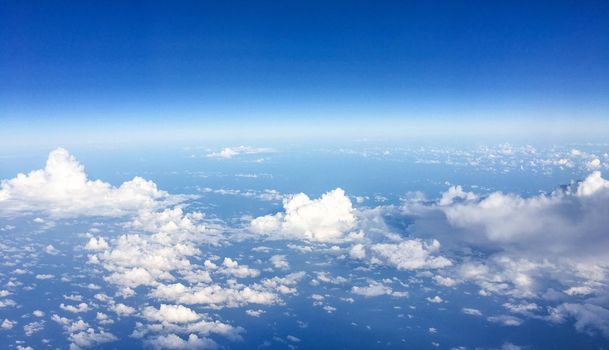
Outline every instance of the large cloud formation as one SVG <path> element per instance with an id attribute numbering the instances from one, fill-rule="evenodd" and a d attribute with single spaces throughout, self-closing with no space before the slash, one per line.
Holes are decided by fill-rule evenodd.
<path id="1" fill-rule="evenodd" d="M 568 317 L 576 318 L 576 329 L 587 332 L 598 331 L 603 334 L 609 334 L 609 214 L 609 181 L 603 179 L 600 172 L 595 171 L 582 181 L 558 188 L 550 193 L 527 197 L 497 192 L 482 196 L 463 191 L 461 187 L 452 187 L 437 201 L 409 201 L 403 205 L 403 213 L 415 221 L 408 232 L 414 236 L 436 238 L 443 242 L 444 248 L 461 254 L 462 262 L 453 268 L 451 278 L 458 282 L 472 282 L 480 285 L 480 295 L 496 294 L 516 298 L 539 298 L 551 303 L 560 303 L 546 315 L 535 313 L 538 309 L 527 310 L 526 315 L 562 323 Z M 462 256 L 467 251 L 478 253 Z"/>
<path id="2" fill-rule="evenodd" d="M 31 212 L 43 212 L 54 217 L 73 217 L 81 215 L 96 216 L 120 216 L 143 209 L 149 209 L 160 208 L 183 201 L 188 197 L 170 195 L 166 192 L 159 190 L 154 182 L 137 177 L 116 187 L 99 180 L 89 180 L 82 165 L 66 150 L 62 148 L 58 148 L 50 152 L 44 169 L 34 170 L 27 174 L 20 173 L 14 179 L 2 180 L 0 187 L 0 215 L 12 215 Z"/>
<path id="3" fill-rule="evenodd" d="M 438 238 L 444 243 L 454 241 L 463 242 L 475 246 L 520 252 L 529 252 L 534 251 L 552 256 L 584 258 L 582 254 L 591 257 L 606 256 L 609 245 L 609 181 L 602 178 L 600 172 L 594 172 L 583 181 L 559 188 L 549 194 L 542 194 L 531 197 L 522 197 L 518 195 L 495 192 L 483 197 L 464 191 L 458 187 L 450 188 L 437 203 L 407 203 L 404 207 L 405 214 L 414 216 L 417 220 L 413 229 L 416 233 L 431 234 Z"/>
<path id="4" fill-rule="evenodd" d="M 324 194 L 318 199 L 311 199 L 304 193 L 297 194 L 283 201 L 285 212 L 280 212 L 274 215 L 263 216 L 252 220 L 250 228 L 254 233 L 267 234 L 271 237 L 306 239 L 312 241 L 324 242 L 337 241 L 344 239 L 346 235 L 354 229 L 356 224 L 356 216 L 350 200 L 342 189 L 338 188 Z"/>

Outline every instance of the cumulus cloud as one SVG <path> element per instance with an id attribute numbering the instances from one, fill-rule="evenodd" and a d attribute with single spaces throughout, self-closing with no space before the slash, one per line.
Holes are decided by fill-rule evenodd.
<path id="1" fill-rule="evenodd" d="M 534 250 L 556 256 L 581 256 L 583 252 L 594 255 L 604 254 L 609 246 L 609 237 L 604 232 L 609 223 L 609 181 L 602 178 L 600 172 L 594 172 L 582 182 L 560 188 L 551 193 L 530 197 L 495 192 L 483 197 L 472 194 L 450 195 L 445 194 L 437 204 L 405 203 L 404 212 L 416 218 L 414 232 L 432 232 L 444 242 L 460 241 L 475 246 L 492 247 L 517 251 L 529 251 Z"/>
<path id="2" fill-rule="evenodd" d="M 86 303 L 81 303 L 77 305 L 68 305 L 61 303 L 60 308 L 66 311 L 73 313 L 80 313 L 89 311 L 90 309 L 89 305 Z"/>
<path id="3" fill-rule="evenodd" d="M 202 317 L 191 309 L 180 305 L 171 305 L 161 304 L 159 309 L 152 307 L 146 307 L 142 312 L 142 316 L 147 319 L 151 321 L 165 322 L 180 323 L 196 321 Z"/>
<path id="4" fill-rule="evenodd" d="M 116 187 L 99 180 L 89 180 L 82 165 L 65 149 L 59 148 L 50 152 L 44 169 L 34 170 L 27 174 L 20 173 L 15 178 L 4 180 L 0 183 L 0 215 L 15 215 L 21 213 L 43 212 L 53 217 L 72 217 L 81 215 L 90 216 L 120 216 L 146 208 L 153 209 L 184 201 L 187 197 L 170 195 L 166 192 L 159 190 L 155 184 L 140 177 L 136 177 Z"/>
<path id="5" fill-rule="evenodd" d="M 318 199 L 310 199 L 304 192 L 283 200 L 284 211 L 273 215 L 269 215 L 256 218 L 250 223 L 250 230 L 256 233 L 267 235 L 272 238 L 292 238 L 323 242 L 338 241 L 342 239 L 356 227 L 356 217 L 350 200 L 342 189 L 338 188 L 324 194 Z"/>
<path id="6" fill-rule="evenodd" d="M 212 349 L 217 348 L 217 344 L 213 340 L 205 338 L 200 338 L 195 334 L 190 334 L 187 339 L 184 339 L 175 334 L 170 334 L 168 335 L 160 335 L 150 339 L 147 342 L 152 348 L 157 349 Z"/>
<path id="7" fill-rule="evenodd" d="M 8 319 L 5 318 L 0 325 L 0 329 L 1 328 L 4 330 L 8 330 L 12 329 L 17 322 L 16 321 L 12 321 Z"/>
<path id="8" fill-rule="evenodd" d="M 219 151 L 215 152 L 208 153 L 206 157 L 229 159 L 244 154 L 256 154 L 273 152 L 273 149 L 267 148 L 262 148 L 247 146 L 240 146 L 236 147 L 227 147 Z"/>
<path id="9" fill-rule="evenodd" d="M 276 269 L 288 269 L 289 267 L 289 263 L 286 258 L 286 255 L 273 255 L 270 259 L 270 261 Z"/>
<path id="10" fill-rule="evenodd" d="M 378 258 L 390 265 L 402 270 L 429 269 L 435 269 L 447 267 L 452 265 L 451 261 L 444 257 L 433 255 L 440 249 L 440 244 L 436 239 L 429 242 L 425 242 L 418 239 L 406 240 L 396 244 L 386 243 L 372 245 L 370 249 Z"/>
<path id="11" fill-rule="evenodd" d="M 387 295 L 395 297 L 407 297 L 409 293 L 405 292 L 395 291 L 391 288 L 379 282 L 370 280 L 368 286 L 353 286 L 351 290 L 353 294 L 359 295 L 367 297 L 374 297 L 378 296 Z"/>

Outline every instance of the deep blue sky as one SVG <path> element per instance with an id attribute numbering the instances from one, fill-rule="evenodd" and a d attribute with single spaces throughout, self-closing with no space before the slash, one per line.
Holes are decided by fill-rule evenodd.
<path id="1" fill-rule="evenodd" d="M 609 104 L 609 1 L 460 1 L 427 1 L 423 4 L 404 1 L 302 1 L 248 2 L 212 1 L 0 1 L 0 117 L 17 130 L 28 120 L 51 120 L 67 128 L 67 121 L 89 125 L 102 121 L 111 123 L 176 120 L 214 123 L 239 120 L 277 120 L 284 123 L 305 118 L 369 121 L 374 119 L 405 120 L 522 119 L 551 120 L 608 119 Z"/>

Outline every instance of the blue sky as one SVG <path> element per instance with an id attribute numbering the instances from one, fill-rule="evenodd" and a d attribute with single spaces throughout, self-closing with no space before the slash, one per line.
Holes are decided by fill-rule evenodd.
<path id="1" fill-rule="evenodd" d="M 603 2 L 368 2 L 194 2 L 0 1 L 0 344 L 6 349 L 259 349 L 481 349 L 485 350 L 604 349 L 609 343 L 609 140 L 609 3 Z"/>
<path id="2" fill-rule="evenodd" d="M 204 2 L 196 1 L 173 4 L 152 1 L 120 3 L 43 1 L 35 4 L 3 1 L 0 5 L 0 115 L 8 131 L 5 140 L 40 140 L 51 129 L 58 139 L 49 139 L 49 144 L 93 136 L 109 142 L 120 130 L 148 128 L 140 138 L 172 131 L 192 131 L 230 134 L 241 127 L 249 129 L 271 124 L 283 125 L 294 134 L 312 118 L 316 127 L 336 136 L 346 123 L 358 130 L 352 137 L 364 137 L 370 126 L 407 137 L 414 124 L 437 136 L 470 131 L 479 136 L 508 127 L 513 137 L 541 129 L 538 124 L 557 129 L 561 137 L 595 136 L 601 140 L 607 129 L 609 78 L 609 4 L 602 1 L 571 1 L 526 3 L 475 1 L 458 4 L 436 1 L 419 4 L 404 2 Z M 264 137 L 279 136 L 275 128 L 263 128 Z M 584 121 L 585 127 L 553 127 L 572 123 Z M 247 137 L 247 130 L 240 131 L 235 138 Z M 493 129 L 480 124 L 500 125 Z"/>

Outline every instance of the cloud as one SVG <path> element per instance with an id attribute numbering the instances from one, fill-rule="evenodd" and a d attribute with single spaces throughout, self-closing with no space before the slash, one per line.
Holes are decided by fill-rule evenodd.
<path id="1" fill-rule="evenodd" d="M 270 259 L 270 261 L 276 269 L 289 269 L 289 264 L 286 258 L 286 255 L 273 255 Z"/>
<path id="2" fill-rule="evenodd" d="M 82 320 L 73 321 L 67 318 L 58 316 L 59 315 L 53 314 L 51 319 L 61 325 L 64 331 L 68 336 L 70 343 L 69 350 L 78 350 L 84 348 L 89 348 L 118 340 L 118 338 L 112 334 L 101 329 L 96 330 L 87 323 Z"/>
<path id="3" fill-rule="evenodd" d="M 462 308 L 462 312 L 467 315 L 476 316 L 482 316 L 482 312 L 480 310 L 473 308 Z"/>
<path id="4" fill-rule="evenodd" d="M 474 246 L 514 251 L 536 251 L 545 255 L 577 257 L 583 255 L 594 256 L 605 255 L 609 242 L 609 237 L 605 233 L 605 229 L 609 224 L 609 181 L 602 178 L 600 172 L 593 172 L 582 182 L 559 188 L 549 194 L 542 194 L 531 197 L 523 197 L 513 194 L 506 194 L 495 192 L 483 197 L 472 194 L 448 195 L 444 194 L 442 200 L 434 204 L 406 203 L 403 209 L 406 214 L 416 218 L 414 232 L 433 232 L 436 237 L 444 242 L 459 242 Z"/>
<path id="5" fill-rule="evenodd" d="M 504 326 L 520 326 L 523 322 L 523 320 L 517 317 L 509 315 L 499 315 L 497 316 L 491 316 L 486 319 L 490 322 L 497 323 L 498 323 Z"/>
<path id="6" fill-rule="evenodd" d="M 311 200 L 306 194 L 301 193 L 283 200 L 284 211 L 276 214 L 259 217 L 251 221 L 250 228 L 252 232 L 266 235 L 271 238 L 281 238 L 304 239 L 312 241 L 326 242 L 339 241 L 355 228 L 356 222 L 356 216 L 350 200 L 342 189 L 338 188 L 324 194 L 318 199 Z"/>
<path id="7" fill-rule="evenodd" d="M 409 294 L 405 292 L 398 292 L 394 291 L 389 287 L 383 284 L 376 281 L 369 281 L 369 284 L 366 286 L 353 286 L 351 290 L 353 294 L 359 295 L 367 297 L 374 297 L 378 296 L 387 295 L 397 297 L 405 297 Z"/>
<path id="8" fill-rule="evenodd" d="M 97 346 L 118 340 L 118 338 L 111 333 L 107 332 L 103 330 L 97 330 L 97 331 L 92 328 L 86 328 L 88 329 L 79 332 L 71 333 L 68 338 L 71 342 L 70 346 L 70 350 L 77 350 L 83 348 L 87 348 Z"/>
<path id="9" fill-rule="evenodd" d="M 102 251 L 108 248 L 109 246 L 106 240 L 102 237 L 98 238 L 92 237 L 85 246 L 84 248 L 87 250 L 96 251 Z"/>
<path id="10" fill-rule="evenodd" d="M 86 303 L 81 303 L 75 306 L 73 305 L 68 305 L 61 303 L 60 308 L 66 311 L 73 313 L 79 313 L 86 312 L 90 310 L 89 305 Z"/>
<path id="11" fill-rule="evenodd" d="M 24 332 L 28 337 L 33 335 L 33 334 L 41 331 L 44 329 L 45 321 L 37 321 L 26 324 L 23 328 Z"/>
<path id="12" fill-rule="evenodd" d="M 146 307 L 142 312 L 143 317 L 150 321 L 166 322 L 179 323 L 190 322 L 195 321 L 201 318 L 201 316 L 189 308 L 185 307 L 181 305 L 171 305 L 161 304 L 159 309 L 152 307 Z"/>
<path id="13" fill-rule="evenodd" d="M 427 297 L 426 300 L 431 303 L 435 303 L 438 304 L 444 302 L 444 301 L 441 297 L 436 295 L 437 296 L 431 297 Z"/>
<path id="14" fill-rule="evenodd" d="M 111 310 L 115 312 L 117 315 L 122 316 L 128 316 L 136 313 L 136 312 L 135 308 L 129 306 L 121 303 L 117 303 L 117 304 L 112 305 Z"/>
<path id="15" fill-rule="evenodd" d="M 35 170 L 27 174 L 19 174 L 13 179 L 3 180 L 0 184 L 0 214 L 4 216 L 38 212 L 45 213 L 53 217 L 98 216 L 121 216 L 146 208 L 150 209 L 159 208 L 184 201 L 189 197 L 170 195 L 166 192 L 158 189 L 155 183 L 136 177 L 116 187 L 99 180 L 89 180 L 82 165 L 66 150 L 62 148 L 58 148 L 50 153 L 44 169 Z"/>
<path id="16" fill-rule="evenodd" d="M 17 322 L 16 321 L 12 321 L 5 318 L 0 325 L 0 328 L 4 330 L 8 330 L 12 329 Z"/>
<path id="17" fill-rule="evenodd" d="M 429 242 L 425 242 L 418 239 L 413 240 L 407 240 L 394 244 L 387 243 L 377 244 L 373 244 L 370 248 L 377 258 L 389 265 L 393 266 L 401 270 L 430 269 L 435 269 L 447 267 L 452 265 L 451 261 L 444 257 L 432 255 L 440 249 L 440 244 L 436 239 Z"/>
<path id="18" fill-rule="evenodd" d="M 146 342 L 154 349 L 213 349 L 217 348 L 217 344 L 213 340 L 205 338 L 200 338 L 195 334 L 190 334 L 186 340 L 182 338 L 175 334 L 171 334 L 167 335 L 161 335 L 150 339 Z"/>
<path id="19" fill-rule="evenodd" d="M 259 148 L 248 146 L 239 146 L 237 147 L 227 147 L 217 152 L 212 152 L 207 154 L 207 157 L 214 158 L 218 158 L 229 159 L 244 154 L 252 154 L 269 153 L 275 150 L 268 148 Z"/>
<path id="20" fill-rule="evenodd" d="M 571 303 L 564 303 L 553 309 L 552 308 L 550 320 L 559 323 L 564 322 L 566 318 L 571 317 L 575 318 L 575 327 L 578 331 L 587 333 L 592 335 L 599 332 L 605 337 L 609 337 L 609 310 L 597 305 L 587 303 L 583 304 Z"/>

